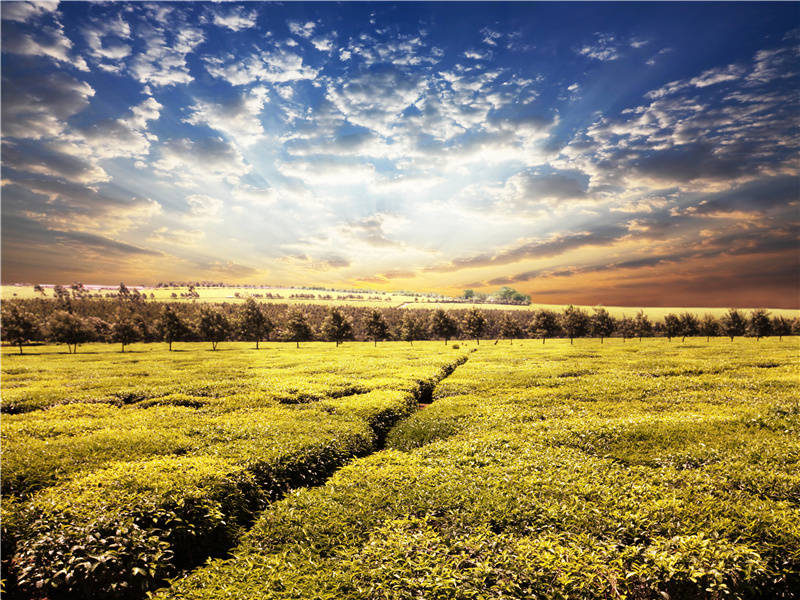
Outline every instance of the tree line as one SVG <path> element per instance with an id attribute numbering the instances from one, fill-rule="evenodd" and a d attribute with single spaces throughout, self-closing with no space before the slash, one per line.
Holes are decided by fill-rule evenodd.
<path id="1" fill-rule="evenodd" d="M 605 308 L 595 308 L 591 313 L 570 305 L 559 312 L 548 310 L 524 311 L 480 310 L 476 308 L 458 310 L 377 308 L 339 306 L 264 304 L 250 298 L 242 304 L 220 303 L 194 304 L 153 302 L 140 295 L 120 293 L 114 300 L 80 298 L 64 295 L 55 299 L 16 299 L 2 303 L 2 341 L 18 346 L 21 354 L 26 343 L 39 342 L 65 343 L 70 353 L 77 352 L 78 345 L 89 342 L 119 343 L 124 353 L 126 345 L 136 342 L 165 342 L 171 351 L 175 342 L 208 341 L 214 351 L 224 341 L 251 341 L 258 348 L 262 341 L 287 341 L 296 343 L 315 340 L 339 343 L 349 340 L 380 342 L 390 340 L 408 341 L 439 339 L 447 343 L 452 340 L 473 339 L 477 342 L 488 339 L 513 341 L 524 338 L 546 339 L 592 337 L 597 338 L 620 337 L 624 340 L 657 336 L 672 338 L 728 336 L 731 340 L 741 336 L 761 337 L 800 334 L 800 317 L 791 320 L 779 315 L 772 317 L 765 309 L 756 309 L 747 314 L 737 309 L 730 309 L 719 319 L 708 313 L 701 317 L 691 313 L 667 314 L 662 321 L 653 322 L 642 310 L 633 317 L 614 318 Z"/>

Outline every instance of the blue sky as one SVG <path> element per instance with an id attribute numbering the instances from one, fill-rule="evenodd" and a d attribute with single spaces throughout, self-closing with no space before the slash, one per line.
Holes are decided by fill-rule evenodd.
<path id="1" fill-rule="evenodd" d="M 489 290 L 509 284 L 544 302 L 798 306 L 798 55 L 800 4 L 384 3 L 2 3 L 3 281 L 106 283 L 191 279 L 456 291 L 468 287 Z"/>

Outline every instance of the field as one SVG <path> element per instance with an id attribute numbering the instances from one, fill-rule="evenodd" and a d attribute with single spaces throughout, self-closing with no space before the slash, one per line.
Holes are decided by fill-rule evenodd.
<path id="1" fill-rule="evenodd" d="M 157 599 L 356 598 L 370 599 L 521 598 L 795 598 L 800 587 L 800 339 L 668 340 L 655 338 L 642 341 L 556 340 L 447 345 L 437 342 L 346 343 L 266 344 L 259 351 L 244 343 L 227 343 L 215 353 L 205 344 L 181 344 L 182 352 L 167 352 L 162 344 L 134 344 L 125 355 L 104 344 L 86 345 L 78 356 L 47 345 L 24 357 L 3 348 L 2 461 L 4 579 L 9 598 L 140 598 L 155 586 Z"/>
<path id="2" fill-rule="evenodd" d="M 187 298 L 188 287 L 171 288 L 142 288 L 142 293 L 153 294 L 154 300 L 159 301 L 231 303 L 241 303 L 254 294 L 259 302 L 270 304 L 287 304 L 292 305 L 315 304 L 327 306 L 349 306 L 377 308 L 432 309 L 456 310 L 477 307 L 482 310 L 499 310 L 532 311 L 543 309 L 561 312 L 566 305 L 535 303 L 525 305 L 455 302 L 440 302 L 440 298 L 381 291 L 347 292 L 324 291 L 293 288 L 196 287 L 198 298 Z M 632 317 L 641 310 L 653 321 L 661 321 L 666 314 L 689 312 L 699 316 L 710 314 L 717 318 L 723 317 L 729 307 L 659 307 L 605 306 L 609 313 L 615 318 Z M 41 298 L 42 294 L 34 292 L 32 286 L 3 285 L 0 291 L 1 300 Z M 793 319 L 800 316 L 800 309 L 768 308 L 771 315 Z M 117 288 L 110 286 L 99 290 L 91 290 L 95 293 L 114 293 Z M 53 298 L 52 288 L 46 288 L 44 297 Z M 590 313 L 592 306 L 580 306 Z M 309 298 L 297 298 L 292 295 L 313 296 Z M 748 313 L 753 307 L 742 309 Z"/>

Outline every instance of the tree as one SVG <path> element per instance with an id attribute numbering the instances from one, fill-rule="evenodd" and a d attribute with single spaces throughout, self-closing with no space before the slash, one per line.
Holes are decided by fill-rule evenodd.
<path id="1" fill-rule="evenodd" d="M 421 322 L 408 310 L 404 312 L 404 314 L 400 326 L 399 336 L 402 340 L 407 341 L 413 346 L 413 341 L 416 339 L 421 339 L 424 335 L 424 330 Z"/>
<path id="2" fill-rule="evenodd" d="M 183 340 L 189 333 L 189 327 L 174 311 L 171 306 L 167 304 L 164 307 L 160 318 L 157 324 L 157 329 L 160 333 L 161 339 L 169 344 L 169 351 L 172 351 L 172 346 L 173 342 Z"/>
<path id="3" fill-rule="evenodd" d="M 756 309 L 751 312 L 751 314 L 748 325 L 748 329 L 751 335 L 755 336 L 758 340 L 771 334 L 771 324 L 768 311 L 764 309 Z"/>
<path id="4" fill-rule="evenodd" d="M 625 343 L 626 339 L 634 337 L 636 334 L 636 324 L 634 320 L 624 315 L 620 320 L 618 324 L 618 329 Z"/>
<path id="5" fill-rule="evenodd" d="M 550 310 L 540 309 L 535 314 L 530 326 L 529 330 L 531 334 L 540 337 L 544 345 L 546 339 L 554 337 L 559 333 L 560 327 L 557 314 Z"/>
<path id="6" fill-rule="evenodd" d="M 53 289 L 54 296 L 58 304 L 61 308 L 70 312 L 72 311 L 72 304 L 70 294 L 63 286 L 56 284 Z"/>
<path id="7" fill-rule="evenodd" d="M 23 355 L 23 344 L 33 339 L 38 334 L 38 325 L 33 314 L 29 312 L 21 310 L 17 304 L 13 303 L 3 307 L 2 314 L 2 338 L 19 347 L 19 354 Z"/>
<path id="8" fill-rule="evenodd" d="M 653 325 L 642 309 L 637 314 L 634 320 L 634 330 L 641 343 L 642 338 L 651 335 L 653 330 Z"/>
<path id="9" fill-rule="evenodd" d="M 708 343 L 711 336 L 718 336 L 720 329 L 719 321 L 710 313 L 706 313 L 699 322 L 699 333 L 706 337 Z"/>
<path id="10" fill-rule="evenodd" d="M 212 308 L 204 305 L 201 309 L 198 324 L 198 330 L 205 341 L 210 341 L 212 345 L 212 351 L 215 351 L 219 342 L 223 341 L 227 336 L 230 330 L 230 324 L 226 316 L 216 308 Z"/>
<path id="11" fill-rule="evenodd" d="M 125 345 L 127 345 L 138 339 L 140 333 L 127 311 L 120 310 L 116 321 L 111 326 L 111 335 L 112 341 L 121 343 L 121 352 L 124 352 Z"/>
<path id="12" fill-rule="evenodd" d="M 600 337 L 602 344 L 605 337 L 611 336 L 615 329 L 615 321 L 607 311 L 606 309 L 601 307 L 602 308 L 595 308 L 594 313 L 590 318 L 590 329 L 593 337 Z"/>
<path id="13" fill-rule="evenodd" d="M 452 338 L 458 335 L 458 326 L 456 321 L 443 309 L 438 309 L 431 315 L 430 324 L 430 330 L 433 337 L 439 338 L 443 338 L 445 345 Z"/>
<path id="14" fill-rule="evenodd" d="M 743 336 L 746 331 L 746 320 L 740 311 L 731 308 L 720 320 L 721 328 L 724 333 L 733 341 L 735 336 Z"/>
<path id="15" fill-rule="evenodd" d="M 569 304 L 564 310 L 561 316 L 561 326 L 565 333 L 569 338 L 572 345 L 574 337 L 581 337 L 587 334 L 589 323 L 589 317 L 584 311 Z"/>
<path id="16" fill-rule="evenodd" d="M 298 308 L 291 312 L 286 324 L 287 331 L 291 340 L 296 342 L 297 349 L 301 341 L 308 341 L 313 339 L 313 333 L 304 313 Z"/>
<path id="17" fill-rule="evenodd" d="M 511 344 L 513 344 L 513 339 L 522 337 L 523 333 L 522 328 L 516 319 L 505 313 L 501 321 L 500 328 L 500 336 L 509 339 Z"/>
<path id="18" fill-rule="evenodd" d="M 680 333 L 682 336 L 682 343 L 686 337 L 692 337 L 698 335 L 699 331 L 699 322 L 696 316 L 689 312 L 685 312 L 679 317 L 680 325 Z"/>
<path id="19" fill-rule="evenodd" d="M 376 347 L 377 345 L 377 341 L 386 339 L 388 335 L 388 327 L 381 313 L 377 310 L 373 310 L 368 318 L 366 322 L 366 329 L 367 337 L 373 340 Z"/>
<path id="20" fill-rule="evenodd" d="M 681 330 L 681 322 L 679 317 L 674 314 L 670 313 L 664 316 L 664 331 L 670 342 L 673 337 L 675 337 L 680 334 Z"/>
<path id="21" fill-rule="evenodd" d="M 475 308 L 471 308 L 464 317 L 463 326 L 463 331 L 471 338 L 475 338 L 478 345 L 479 341 L 481 335 L 485 329 L 486 325 L 486 320 L 482 312 Z"/>
<path id="22" fill-rule="evenodd" d="M 78 316 L 63 310 L 57 310 L 50 317 L 47 322 L 48 337 L 55 343 L 67 343 L 69 353 L 77 353 L 77 344 L 84 343 L 90 341 L 94 338 L 94 332 L 85 320 Z"/>
<path id="23" fill-rule="evenodd" d="M 472 299 L 476 296 L 474 290 L 470 289 L 466 289 L 463 294 L 463 298 L 466 299 Z"/>
<path id="24" fill-rule="evenodd" d="M 780 315 L 773 318 L 771 326 L 772 327 L 773 335 L 779 336 L 779 340 L 782 341 L 782 338 L 785 334 L 786 336 L 791 335 L 792 330 L 792 326 L 791 321 Z"/>
<path id="25" fill-rule="evenodd" d="M 252 298 L 248 298 L 241 309 L 237 325 L 238 332 L 241 338 L 248 341 L 255 341 L 256 345 L 256 349 L 259 349 L 259 343 L 261 339 L 268 339 L 271 332 L 274 328 L 274 324 L 263 312 L 256 301 Z"/>
<path id="26" fill-rule="evenodd" d="M 337 347 L 341 343 L 346 339 L 352 339 L 353 335 L 351 322 L 344 316 L 338 308 L 332 307 L 322 326 L 323 335 L 328 339 L 335 342 Z"/>

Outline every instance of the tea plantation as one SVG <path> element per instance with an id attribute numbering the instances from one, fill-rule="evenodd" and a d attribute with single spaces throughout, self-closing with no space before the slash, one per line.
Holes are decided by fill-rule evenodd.
<path id="1" fill-rule="evenodd" d="M 451 346 L 433 342 L 294 346 L 272 343 L 258 351 L 240 343 L 215 353 L 200 345 L 172 354 L 140 345 L 124 356 L 98 344 L 94 354 L 66 355 L 46 346 L 38 356 L 3 356 L 3 574 L 8 597 L 53 598 L 261 599 L 684 598 L 796 598 L 800 592 L 800 344 L 798 338 L 687 341 L 558 340 Z"/>

